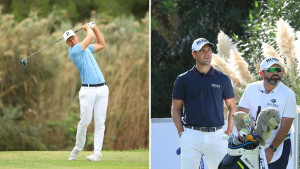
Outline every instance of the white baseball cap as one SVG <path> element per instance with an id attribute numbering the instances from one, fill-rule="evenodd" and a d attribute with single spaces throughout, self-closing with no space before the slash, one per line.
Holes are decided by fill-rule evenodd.
<path id="1" fill-rule="evenodd" d="M 204 38 L 199 38 L 195 40 L 194 41 L 192 45 L 192 52 L 199 51 L 204 45 L 208 44 L 212 47 L 211 48 L 215 46 L 206 39 Z"/>
<path id="2" fill-rule="evenodd" d="M 68 38 L 75 35 L 74 31 L 72 30 L 67 30 L 63 35 L 65 41 L 67 41 Z"/>
<path id="3" fill-rule="evenodd" d="M 276 64 L 280 66 L 282 68 L 284 67 L 280 62 L 278 58 L 274 57 L 269 57 L 267 58 L 266 58 L 261 62 L 260 67 L 260 71 L 266 70 L 272 66 L 272 65 Z"/>

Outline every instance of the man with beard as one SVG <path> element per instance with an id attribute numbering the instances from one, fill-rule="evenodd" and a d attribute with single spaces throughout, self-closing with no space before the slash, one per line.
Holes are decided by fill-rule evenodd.
<path id="1" fill-rule="evenodd" d="M 269 169 L 286 169 L 288 163 L 289 157 L 291 150 L 291 143 L 290 134 L 294 129 L 292 126 L 293 121 L 296 116 L 296 109 L 297 109 L 295 93 L 280 81 L 283 73 L 283 66 L 277 58 L 273 57 L 268 57 L 261 62 L 260 69 L 260 75 L 263 80 L 249 84 L 246 88 L 239 104 L 238 111 L 243 111 L 250 114 L 253 119 L 256 119 L 258 110 L 261 110 L 268 107 L 273 107 L 279 110 L 282 120 L 280 126 L 277 130 L 273 130 L 271 134 L 264 147 Z"/>

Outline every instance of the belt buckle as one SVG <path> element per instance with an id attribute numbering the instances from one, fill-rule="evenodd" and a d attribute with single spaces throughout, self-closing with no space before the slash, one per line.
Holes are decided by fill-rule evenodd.
<path id="1" fill-rule="evenodd" d="M 212 128 L 212 132 L 215 132 L 216 131 L 216 127 L 209 127 Z"/>

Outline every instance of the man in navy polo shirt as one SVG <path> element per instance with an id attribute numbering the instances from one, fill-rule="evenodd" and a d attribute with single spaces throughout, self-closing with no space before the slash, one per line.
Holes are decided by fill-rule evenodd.
<path id="1" fill-rule="evenodd" d="M 232 116 L 236 110 L 235 99 L 231 82 L 228 76 L 216 70 L 210 65 L 212 58 L 212 49 L 213 45 L 207 40 L 203 38 L 199 38 L 194 41 L 192 45 L 192 56 L 196 61 L 196 65 L 191 69 L 177 77 L 174 85 L 171 114 L 180 138 L 181 156 L 181 169 L 198 169 L 199 167 L 201 156 L 204 154 L 205 159 L 210 169 L 216 169 L 221 161 L 227 153 L 227 142 L 222 137 L 224 133 L 222 127 L 224 124 L 223 99 L 224 99 L 229 111 L 228 118 L 228 125 L 225 134 L 231 134 L 233 126 Z M 183 122 L 181 118 L 181 112 L 183 106 Z"/>
<path id="2" fill-rule="evenodd" d="M 78 36 L 71 30 L 66 31 L 63 35 L 66 44 L 70 46 L 69 53 L 69 57 L 77 68 L 80 75 L 82 85 L 79 92 L 80 110 L 80 122 L 78 123 L 75 146 L 70 155 L 68 160 L 76 160 L 79 152 L 83 150 L 86 139 L 86 134 L 87 128 L 91 121 L 93 116 L 93 108 L 94 110 L 94 119 L 95 123 L 94 140 L 94 153 L 86 157 L 89 161 L 99 161 L 102 156 L 101 153 L 103 142 L 105 126 L 106 112 L 108 103 L 108 99 L 109 91 L 102 73 L 93 55 L 95 53 L 102 50 L 106 45 L 103 37 L 100 31 L 93 21 L 89 23 L 84 25 L 81 28 L 87 32 L 86 38 L 79 43 Z M 96 44 L 91 44 L 94 37 L 94 32 L 96 36 Z"/>

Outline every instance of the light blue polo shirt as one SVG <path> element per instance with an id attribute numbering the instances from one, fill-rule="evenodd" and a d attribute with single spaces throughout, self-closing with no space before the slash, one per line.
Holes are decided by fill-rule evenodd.
<path id="1" fill-rule="evenodd" d="M 75 65 L 80 75 L 82 85 L 83 84 L 98 84 L 106 81 L 105 80 L 104 77 L 93 55 L 94 51 L 94 45 L 90 45 L 85 49 L 87 50 L 82 50 L 82 48 L 80 44 L 76 44 L 76 45 L 69 49 L 69 57 Z"/>

